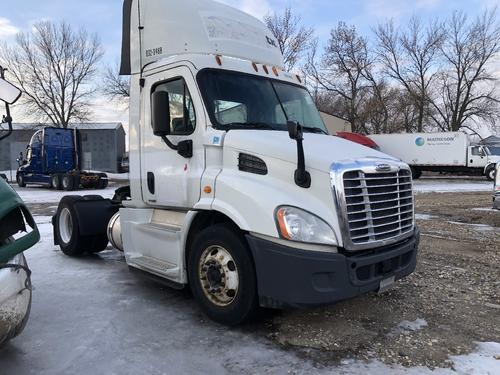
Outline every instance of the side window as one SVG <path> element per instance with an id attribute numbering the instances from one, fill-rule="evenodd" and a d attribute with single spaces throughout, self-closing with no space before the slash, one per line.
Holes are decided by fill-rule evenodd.
<path id="1" fill-rule="evenodd" d="M 187 86 L 183 78 L 179 78 L 157 85 L 153 91 L 153 92 L 164 91 L 168 93 L 170 105 L 170 126 L 172 135 L 184 135 L 191 134 L 196 127 L 196 117 L 193 102 Z"/>
<path id="2" fill-rule="evenodd" d="M 472 155 L 476 156 L 480 156 L 481 155 L 480 150 L 480 148 L 478 147 L 472 147 L 471 151 Z"/>

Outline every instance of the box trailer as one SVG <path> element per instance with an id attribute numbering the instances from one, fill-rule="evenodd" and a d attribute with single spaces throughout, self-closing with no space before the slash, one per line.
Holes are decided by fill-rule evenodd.
<path id="1" fill-rule="evenodd" d="M 383 291 L 415 270 L 420 233 L 415 224 L 411 172 L 407 164 L 372 149 L 329 135 L 309 92 L 300 76 L 283 70 L 283 58 L 276 40 L 262 22 L 244 13 L 217 2 L 205 0 L 125 0 L 122 73 L 131 76 L 130 119 L 130 186 L 117 191 L 112 200 L 94 196 L 63 198 L 53 219 L 55 241 L 66 255 L 73 256 L 105 250 L 109 240 L 114 247 L 121 249 L 130 268 L 158 277 L 179 288 L 189 285 L 201 307 L 212 319 L 231 325 L 250 319 L 259 307 L 309 306 L 331 303 L 372 291 Z"/>
<path id="2" fill-rule="evenodd" d="M 395 157 L 409 164 L 415 178 L 419 178 L 423 171 L 480 174 L 484 175 L 490 180 L 494 180 L 496 162 L 500 161 L 500 156 L 490 154 L 489 150 L 485 146 L 471 144 L 469 136 L 462 132 L 445 132 L 441 133 L 390 134 L 369 135 L 371 139 L 378 144 L 382 152 Z"/>

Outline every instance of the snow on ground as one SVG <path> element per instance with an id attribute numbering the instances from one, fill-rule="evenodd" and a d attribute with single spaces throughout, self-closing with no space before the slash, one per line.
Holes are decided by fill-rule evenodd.
<path id="1" fill-rule="evenodd" d="M 19 188 L 18 186 L 14 186 L 19 196 L 23 199 L 25 203 L 58 203 L 64 196 L 69 195 L 100 195 L 106 198 L 113 198 L 115 188 L 111 187 L 103 190 L 82 190 L 70 192 L 64 191 L 57 191 L 46 188 L 33 187 Z"/>
<path id="2" fill-rule="evenodd" d="M 437 216 L 428 214 L 424 214 L 416 213 L 415 216 L 416 219 L 419 220 L 430 220 L 436 218 L 437 218 Z"/>
<path id="3" fill-rule="evenodd" d="M 467 223 L 452 221 L 448 221 L 448 223 L 458 225 L 465 225 L 482 232 L 495 231 L 499 230 L 495 227 L 485 224 L 481 224 Z"/>
<path id="4" fill-rule="evenodd" d="M 473 181 L 473 180 L 465 182 L 461 179 L 420 179 L 414 181 L 414 191 L 418 193 L 437 192 L 439 193 L 443 192 L 493 192 L 493 183 L 485 180 L 477 181 Z"/>
<path id="5" fill-rule="evenodd" d="M 346 359 L 336 366 L 316 367 L 314 363 L 297 355 L 293 351 L 280 348 L 257 334 L 252 327 L 228 328 L 212 322 L 203 315 L 191 297 L 186 293 L 167 288 L 129 271 L 120 252 L 110 249 L 98 255 L 79 258 L 67 258 L 53 244 L 50 216 L 36 216 L 42 238 L 41 242 L 25 254 L 31 267 L 34 290 L 31 317 L 23 334 L 0 349 L 0 373 L 11 374 L 63 375 L 70 374 L 179 374 L 225 374 L 229 373 L 312 374 L 435 375 L 469 375 L 500 374 L 500 361 L 494 358 L 500 354 L 500 343 L 481 343 L 473 354 L 450 358 L 454 369 L 440 369 L 391 367 L 379 361 L 365 362 Z M 401 329 L 420 329 L 427 323 L 421 319 L 414 322 L 400 322 Z M 35 194 L 29 194 L 27 198 L 33 198 Z"/>

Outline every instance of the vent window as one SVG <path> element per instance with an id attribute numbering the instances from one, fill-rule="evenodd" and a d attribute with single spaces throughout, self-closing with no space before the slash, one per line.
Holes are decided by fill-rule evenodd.
<path id="1" fill-rule="evenodd" d="M 240 171 L 262 175 L 267 175 L 268 171 L 266 163 L 261 159 L 255 156 L 247 154 L 240 153 L 238 158 L 239 162 L 238 163 L 238 167 Z"/>

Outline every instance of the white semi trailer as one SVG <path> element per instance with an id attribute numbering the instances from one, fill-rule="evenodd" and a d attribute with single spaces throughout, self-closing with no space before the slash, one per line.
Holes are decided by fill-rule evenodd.
<path id="1" fill-rule="evenodd" d="M 500 155 L 491 155 L 487 147 L 472 144 L 468 135 L 462 132 L 447 132 L 444 133 L 387 134 L 371 135 L 369 137 L 380 147 L 380 151 L 397 158 L 409 164 L 412 169 L 414 178 L 419 178 L 423 171 L 482 174 L 492 181 L 495 175 L 495 166 L 500 159 Z"/>
<path id="2" fill-rule="evenodd" d="M 118 190 L 112 200 L 94 196 L 63 198 L 53 219 L 55 241 L 66 255 L 75 256 L 104 250 L 109 242 L 123 252 L 131 269 L 145 272 L 180 288 L 189 285 L 202 308 L 212 319 L 228 324 L 238 324 L 252 317 L 259 306 L 273 307 L 319 305 L 353 297 L 371 291 L 383 290 L 415 270 L 419 238 L 415 223 L 411 173 L 407 164 L 374 150 L 328 135 L 321 118 L 299 76 L 282 70 L 283 60 L 276 40 L 260 21 L 230 7 L 209 0 L 124 0 L 122 74 L 131 75 L 130 120 L 130 186 Z"/>

